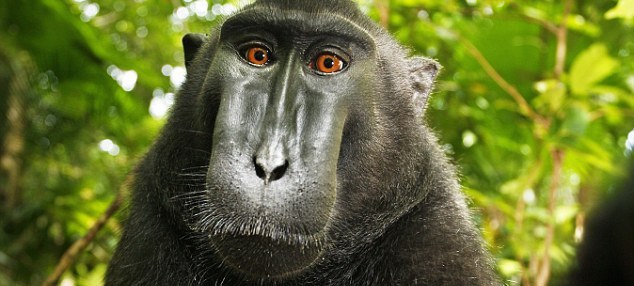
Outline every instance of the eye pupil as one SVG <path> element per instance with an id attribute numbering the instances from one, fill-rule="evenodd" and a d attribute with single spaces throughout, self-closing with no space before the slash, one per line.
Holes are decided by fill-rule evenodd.
<path id="1" fill-rule="evenodd" d="M 258 61 L 264 61 L 266 57 L 265 51 L 259 50 L 254 53 L 254 59 Z"/>
<path id="2" fill-rule="evenodd" d="M 335 62 L 333 58 L 331 57 L 325 58 L 323 64 L 325 68 L 330 69 L 331 69 L 335 66 Z"/>

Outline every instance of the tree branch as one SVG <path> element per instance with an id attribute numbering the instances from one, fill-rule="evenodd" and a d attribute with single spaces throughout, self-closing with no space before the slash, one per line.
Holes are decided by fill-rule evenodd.
<path id="1" fill-rule="evenodd" d="M 380 25 L 387 29 L 389 26 L 389 15 L 390 13 L 389 0 L 375 0 L 375 6 L 377 10 L 379 13 L 379 21 Z"/>
<path id="2" fill-rule="evenodd" d="M 562 170 L 562 163 L 565 152 L 563 150 L 556 148 L 551 153 L 553 164 L 553 168 L 551 178 L 551 183 L 549 189 L 548 211 L 549 219 L 547 226 L 547 231 L 544 243 L 544 250 L 535 279 L 535 286 L 546 286 L 550 277 L 550 249 L 554 240 L 555 232 L 555 223 L 556 195 L 558 189 L 559 189 Z"/>
<path id="3" fill-rule="evenodd" d="M 564 150 L 556 148 L 552 151 L 553 169 L 551 179 L 551 183 L 549 191 L 548 212 L 550 220 L 547 225 L 547 231 L 544 243 L 544 252 L 536 275 L 535 286 L 546 286 L 550 277 L 551 269 L 550 249 L 554 240 L 555 232 L 555 221 L 556 193 L 560 185 L 562 162 L 564 154 Z M 565 68 L 565 64 L 567 51 L 567 19 L 570 13 L 572 6 L 572 0 L 565 0 L 561 21 L 556 30 L 556 52 L 555 65 L 553 71 L 553 75 L 556 80 L 560 80 Z"/>
<path id="4" fill-rule="evenodd" d="M 533 23 L 537 24 L 541 26 L 548 31 L 556 35 L 558 31 L 558 27 L 549 22 L 545 20 L 533 17 L 525 14 L 521 14 L 521 17 L 526 20 Z"/>
<path id="5" fill-rule="evenodd" d="M 566 0 L 564 3 L 564 8 L 562 16 L 561 22 L 556 31 L 557 44 L 556 49 L 556 60 L 554 70 L 554 77 L 559 80 L 564 71 L 567 51 L 567 30 L 568 32 L 567 23 L 567 19 L 570 13 L 572 2 L 571 0 Z"/>
<path id="6" fill-rule="evenodd" d="M 102 214 L 88 231 L 85 236 L 73 243 L 66 251 L 60 259 L 55 269 L 43 284 L 43 286 L 52 286 L 57 285 L 59 280 L 65 271 L 73 264 L 76 259 L 94 239 L 99 231 L 104 227 L 106 223 L 119 209 L 122 204 L 124 197 L 126 197 L 126 191 L 132 178 L 132 174 L 128 176 L 118 191 L 115 197 L 105 212 Z"/>
<path id="7" fill-rule="evenodd" d="M 521 93 L 512 85 L 505 80 L 495 69 L 475 46 L 470 41 L 463 37 L 457 35 L 458 39 L 484 70 L 489 77 L 501 88 L 514 99 L 514 100 L 518 105 L 520 109 L 520 113 L 530 118 L 534 121 L 547 126 L 548 121 L 534 111 Z"/>
<path id="8" fill-rule="evenodd" d="M 17 205 L 21 199 L 20 192 L 20 183 L 23 169 L 22 158 L 25 142 L 25 108 L 24 99 L 32 92 L 29 77 L 36 73 L 36 68 L 28 54 L 20 54 L 4 48 L 0 50 L 0 61 L 9 61 L 9 83 L 7 87 L 0 88 L 0 93 L 8 94 L 4 103 L 7 107 L 4 120 L 6 120 L 6 130 L 0 131 L 0 137 L 3 137 L 3 142 L 0 143 L 0 176 L 6 176 L 6 184 L 4 189 L 0 190 L 0 198 L 4 199 L 0 207 L 8 210 Z"/>

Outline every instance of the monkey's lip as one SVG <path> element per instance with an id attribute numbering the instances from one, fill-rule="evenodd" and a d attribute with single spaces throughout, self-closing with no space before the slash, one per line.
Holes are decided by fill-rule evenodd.
<path id="1" fill-rule="evenodd" d="M 303 247 L 320 247 L 323 243 L 323 234 L 307 235 L 299 234 L 277 233 L 273 233 L 268 235 L 248 234 L 218 234 L 212 235 L 212 239 L 219 240 L 231 239 L 238 238 L 257 238 L 259 237 L 269 239 L 273 242 L 280 244 L 290 245 L 294 246 Z"/>
<path id="2" fill-rule="evenodd" d="M 325 236 L 325 229 L 321 229 L 320 231 L 313 233 L 301 233 L 289 229 L 275 228 L 275 226 L 266 225 L 268 227 L 254 227 L 244 226 L 233 228 L 220 227 L 212 231 L 207 232 L 210 238 L 217 240 L 251 237 L 261 237 L 269 239 L 274 242 L 290 245 L 305 246 L 320 246 Z"/>
<path id="3" fill-rule="evenodd" d="M 273 221 L 264 216 L 256 217 L 244 217 L 237 215 L 227 215 L 213 211 L 206 214 L 205 219 L 189 221 L 189 228 L 214 240 L 221 240 L 242 237 L 263 237 L 275 242 L 290 245 L 320 246 L 325 238 L 328 221 L 322 222 L 313 221 L 309 224 L 305 223 L 284 223 L 281 221 Z"/>

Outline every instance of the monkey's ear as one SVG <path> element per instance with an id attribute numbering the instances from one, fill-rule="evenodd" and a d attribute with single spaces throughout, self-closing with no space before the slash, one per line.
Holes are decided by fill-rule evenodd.
<path id="1" fill-rule="evenodd" d="M 193 33 L 189 33 L 182 38 L 182 42 L 184 50 L 185 62 L 186 69 L 189 69 L 191 62 L 195 58 L 196 54 L 200 48 L 203 44 L 206 38 L 205 35 L 201 34 Z"/>
<path id="2" fill-rule="evenodd" d="M 429 96 L 434 84 L 435 79 L 442 67 L 439 63 L 431 59 L 420 57 L 413 57 L 409 59 L 410 80 L 414 92 L 413 97 L 413 101 L 417 112 L 419 116 L 422 116 L 426 108 Z"/>

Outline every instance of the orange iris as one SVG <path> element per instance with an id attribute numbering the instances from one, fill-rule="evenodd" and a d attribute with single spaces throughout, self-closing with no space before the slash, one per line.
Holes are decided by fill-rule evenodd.
<path id="1" fill-rule="evenodd" d="M 331 73 L 335 73 L 340 71 L 344 68 L 344 64 L 343 60 L 336 55 L 331 53 L 326 52 L 321 54 L 315 59 L 314 66 L 315 69 L 320 72 L 329 74 Z"/>
<path id="2" fill-rule="evenodd" d="M 259 46 L 255 46 L 247 49 L 245 57 L 247 61 L 254 65 L 261 66 L 267 64 L 270 59 L 269 52 L 267 49 Z"/>

